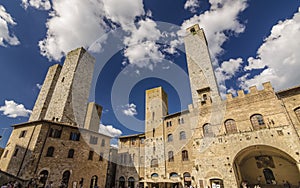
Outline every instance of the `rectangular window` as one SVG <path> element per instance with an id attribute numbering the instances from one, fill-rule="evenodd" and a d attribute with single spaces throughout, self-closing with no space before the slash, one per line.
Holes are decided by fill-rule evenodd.
<path id="1" fill-rule="evenodd" d="M 21 131 L 21 132 L 19 136 L 19 138 L 25 137 L 26 136 L 26 132 L 28 131 L 25 130 Z"/>
<path id="2" fill-rule="evenodd" d="M 80 139 L 80 133 L 72 132 L 70 134 L 70 140 L 77 141 L 81 140 Z"/>
<path id="3" fill-rule="evenodd" d="M 134 145 L 135 145 L 136 138 L 135 140 L 135 138 L 131 138 L 131 144 Z"/>
<path id="4" fill-rule="evenodd" d="M 8 154 L 9 150 L 6 150 L 4 154 L 3 158 L 6 158 Z"/>
<path id="5" fill-rule="evenodd" d="M 60 138 L 61 137 L 61 133 L 62 131 L 58 129 L 52 128 L 51 128 L 49 132 L 49 137 L 56 138 Z"/>
<path id="6" fill-rule="evenodd" d="M 103 153 L 100 153 L 99 160 L 99 161 L 103 161 Z"/>
<path id="7" fill-rule="evenodd" d="M 16 157 L 18 153 L 19 149 L 17 148 L 16 148 L 13 154 L 13 157 Z"/>
<path id="8" fill-rule="evenodd" d="M 88 161 L 89 160 L 93 160 L 94 151 L 89 151 Z"/>
<path id="9" fill-rule="evenodd" d="M 90 136 L 90 144 L 97 144 L 98 140 L 98 137 L 92 136 Z"/>

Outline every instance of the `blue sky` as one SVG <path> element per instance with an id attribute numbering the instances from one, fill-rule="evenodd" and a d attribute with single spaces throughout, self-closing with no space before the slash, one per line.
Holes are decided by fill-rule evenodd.
<path id="1" fill-rule="evenodd" d="M 182 29 L 199 22 L 206 34 L 212 59 L 222 96 L 231 91 L 234 95 L 238 89 L 246 89 L 254 84 L 260 87 L 262 82 L 271 81 L 276 91 L 300 84 L 300 51 L 300 1 L 292 0 L 254 0 L 250 1 L 220 0 L 199 1 L 195 0 L 98 0 L 72 0 L 72 4 L 66 0 L 22 0 L 18 1 L 2 0 L 0 4 L 0 84 L 1 88 L 0 97 L 0 132 L 3 136 L 0 147 L 5 145 L 12 129 L 11 125 L 27 121 L 45 77 L 48 68 L 52 65 L 58 63 L 62 64 L 65 54 L 72 49 L 82 46 L 89 50 L 97 59 L 96 66 L 101 67 L 101 72 L 95 76 L 95 88 L 92 92 L 92 99 L 104 107 L 101 125 L 102 132 L 108 132 L 114 135 L 138 133 L 143 129 L 144 109 L 144 90 L 162 85 L 169 95 L 169 114 L 186 109 L 191 100 L 190 92 L 184 92 L 189 89 L 184 51 L 180 52 Z M 122 47 L 115 49 L 113 56 L 103 63 L 98 59 L 109 46 L 114 30 L 123 34 L 117 38 Z M 172 34 L 165 34 L 160 28 L 175 26 Z M 122 86 L 127 89 L 128 93 L 123 93 Z M 166 35 L 170 38 L 164 41 Z"/>

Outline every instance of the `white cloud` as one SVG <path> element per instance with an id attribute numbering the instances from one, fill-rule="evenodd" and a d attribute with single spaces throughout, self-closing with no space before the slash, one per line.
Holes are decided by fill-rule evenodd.
<path id="1" fill-rule="evenodd" d="M 32 111 L 25 108 L 23 104 L 18 104 L 12 100 L 11 101 L 5 100 L 5 102 L 4 106 L 0 106 L 0 110 L 1 112 L 2 110 L 4 115 L 12 118 L 21 117 L 28 117 L 32 112 Z"/>
<path id="2" fill-rule="evenodd" d="M 103 0 L 104 10 L 106 14 L 106 16 L 114 22 L 121 25 L 122 28 L 126 31 L 130 31 L 134 26 L 134 22 L 135 18 L 141 16 L 145 14 L 144 8 L 142 0 L 121 0 L 123 1 L 117 0 Z"/>
<path id="3" fill-rule="evenodd" d="M 51 4 L 49 0 L 22 0 L 22 4 L 25 9 L 27 9 L 29 7 L 33 7 L 37 9 L 45 10 L 49 10 L 51 8 Z"/>
<path id="4" fill-rule="evenodd" d="M 99 133 L 113 137 L 119 137 L 122 133 L 122 131 L 113 127 L 112 125 L 106 125 L 100 124 L 99 129 Z"/>
<path id="5" fill-rule="evenodd" d="M 69 0 L 52 0 L 52 10 L 49 14 L 50 18 L 48 20 L 46 24 L 47 28 L 47 36 L 42 40 L 39 43 L 40 50 L 42 55 L 47 57 L 48 59 L 59 60 L 68 52 L 73 49 L 82 46 L 86 48 L 99 38 L 105 32 L 106 26 L 103 20 L 104 13 L 103 6 L 103 2 L 96 0 L 81 1 L 83 0 L 72 0 L 71 4 Z"/>
<path id="6" fill-rule="evenodd" d="M 10 33 L 9 28 L 9 26 L 13 26 L 17 24 L 16 23 L 13 19 L 9 13 L 7 13 L 5 8 L 1 5 L 0 6 L 0 46 L 6 46 L 6 44 L 12 45 L 16 45 L 20 44 L 20 43 L 18 39 L 15 35 Z"/>
<path id="7" fill-rule="evenodd" d="M 118 148 L 119 148 L 118 144 L 111 144 L 111 147 Z"/>
<path id="8" fill-rule="evenodd" d="M 196 11 L 196 8 L 200 7 L 199 6 L 199 1 L 197 0 L 187 0 L 185 4 L 184 3 L 184 8 L 192 12 L 193 13 L 197 12 Z"/>
<path id="9" fill-rule="evenodd" d="M 128 116 L 132 116 L 137 115 L 136 105 L 134 103 L 128 104 L 122 107 L 126 109 L 124 109 L 122 111 L 123 113 Z"/>
<path id="10" fill-rule="evenodd" d="M 218 81 L 219 87 L 219 89 L 221 93 L 222 98 L 224 98 L 225 94 L 229 92 L 228 91 L 225 85 L 225 81 L 230 79 L 239 71 L 242 66 L 243 61 L 242 58 L 239 58 L 235 59 L 231 59 L 228 61 L 224 61 L 221 65 L 220 67 L 216 68 L 215 73 Z"/>
<path id="11" fill-rule="evenodd" d="M 42 85 L 38 83 L 37 82 L 36 87 L 40 90 L 42 87 Z"/>
<path id="12" fill-rule="evenodd" d="M 283 89 L 294 86 L 299 84 L 300 76 L 299 72 L 300 68 L 300 52 L 299 54 L 300 44 L 299 40 L 300 32 L 300 7 L 297 13 L 294 14 L 293 18 L 284 21 L 280 21 L 275 25 L 273 27 L 269 36 L 265 39 L 263 44 L 258 49 L 256 58 L 250 57 L 248 60 L 249 65 L 244 68 L 249 71 L 256 69 L 260 69 L 263 71 L 252 78 L 245 79 L 241 79 L 241 88 L 247 88 L 253 85 L 260 85 L 264 82 L 271 81 L 271 82 L 275 89 Z"/>
<path id="13" fill-rule="evenodd" d="M 231 33 L 231 35 L 236 35 L 240 33 L 244 32 L 245 26 L 239 22 L 238 17 L 239 13 L 241 13 L 247 6 L 246 0 L 238 0 L 240 1 L 232 0 L 209 0 L 211 6 L 210 10 L 206 11 L 202 14 L 198 15 L 195 15 L 189 19 L 184 21 L 182 25 L 182 31 L 194 24 L 199 24 L 202 29 L 203 27 L 207 38 L 211 56 L 214 63 L 216 64 L 217 60 L 216 61 L 217 56 L 221 54 L 225 50 L 221 47 L 227 39 L 228 41 L 228 33 Z"/>
<path id="14" fill-rule="evenodd" d="M 159 49 L 159 45 L 156 44 L 156 42 L 161 36 L 160 31 L 156 28 L 157 24 L 152 20 L 149 17 L 144 20 L 140 20 L 137 25 L 137 28 L 133 26 L 130 30 L 130 35 L 124 38 L 124 43 L 126 47 L 124 55 L 128 60 L 130 64 L 138 65 L 136 66 L 141 67 L 146 67 L 153 70 L 153 65 L 161 60 L 164 56 Z"/>

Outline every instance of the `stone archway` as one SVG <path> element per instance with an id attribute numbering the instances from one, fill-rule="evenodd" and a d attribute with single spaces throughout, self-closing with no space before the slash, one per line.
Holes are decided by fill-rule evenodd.
<path id="1" fill-rule="evenodd" d="M 234 160 L 233 166 L 236 178 L 238 185 L 240 185 L 242 181 L 247 181 L 248 185 L 252 185 L 259 184 L 263 186 L 266 185 L 276 184 L 277 185 L 283 185 L 287 181 L 293 185 L 297 185 L 300 180 L 300 173 L 297 164 L 296 160 L 286 153 L 276 148 L 270 146 L 262 145 L 257 145 L 248 147 L 240 151 L 236 156 Z"/>

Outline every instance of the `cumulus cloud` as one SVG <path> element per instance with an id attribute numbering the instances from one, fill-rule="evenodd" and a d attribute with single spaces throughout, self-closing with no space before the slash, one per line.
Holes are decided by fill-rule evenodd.
<path id="1" fill-rule="evenodd" d="M 205 32 L 207 38 L 211 56 L 214 63 L 217 64 L 217 56 L 223 53 L 224 49 L 222 47 L 223 43 L 228 40 L 229 35 L 236 35 L 240 33 L 244 32 L 245 26 L 239 22 L 238 17 L 239 14 L 246 9 L 248 3 L 244 0 L 239 1 L 233 0 L 208 0 L 211 5 L 211 9 L 204 12 L 204 13 L 199 15 L 195 15 L 189 19 L 184 21 L 182 25 L 182 31 L 194 24 L 199 24 L 201 28 L 203 28 Z"/>
<path id="2" fill-rule="evenodd" d="M 37 9 L 45 10 L 49 10 L 51 8 L 51 4 L 49 0 L 22 0 L 22 4 L 25 9 L 27 9 L 29 7 L 33 7 Z"/>
<path id="3" fill-rule="evenodd" d="M 5 8 L 3 7 L 5 6 L 0 5 L 0 46 L 6 46 L 7 44 L 12 45 L 16 45 L 20 44 L 20 43 L 17 37 L 9 31 L 9 26 L 13 26 L 17 24 L 16 23 L 13 19 L 9 13 L 7 13 Z"/>
<path id="4" fill-rule="evenodd" d="M 199 7 L 199 1 L 197 0 L 187 0 L 185 4 L 184 3 L 184 8 L 187 10 L 192 11 L 190 12 L 195 13 L 197 8 Z"/>
<path id="5" fill-rule="evenodd" d="M 124 114 L 128 116 L 132 116 L 137 115 L 136 105 L 134 103 L 128 104 L 122 107 L 124 108 L 122 111 Z"/>
<path id="6" fill-rule="evenodd" d="M 126 31 L 131 31 L 134 26 L 134 21 L 136 18 L 145 14 L 144 8 L 142 0 L 121 0 L 123 1 L 117 0 L 103 0 L 104 10 L 106 14 L 106 17 L 118 24 Z"/>
<path id="7" fill-rule="evenodd" d="M 32 111 L 25 108 L 23 104 L 18 104 L 12 100 L 8 101 L 9 100 L 5 100 L 5 102 L 4 106 L 0 106 L 0 111 L 3 111 L 3 115 L 4 115 L 11 118 L 22 117 L 28 117 L 32 112 Z"/>
<path id="8" fill-rule="evenodd" d="M 100 124 L 99 129 L 99 133 L 113 137 L 119 137 L 122 133 L 122 131 L 113 127 L 112 125 L 106 125 Z"/>
<path id="9" fill-rule="evenodd" d="M 60 60 L 66 53 L 75 48 L 82 46 L 86 48 L 99 38 L 104 33 L 107 26 L 103 20 L 104 14 L 103 9 L 103 5 L 102 1 L 94 0 L 83 1 L 79 0 L 73 0 L 71 4 L 68 0 L 52 0 L 52 9 L 49 14 L 50 18 L 48 20 L 46 24 L 47 28 L 47 34 L 45 38 L 39 42 L 41 54 L 51 60 Z"/>
<path id="10" fill-rule="evenodd" d="M 240 86 L 246 89 L 252 85 L 260 85 L 264 82 L 271 81 L 275 89 L 283 89 L 294 86 L 299 84 L 300 76 L 299 72 L 300 68 L 300 55 L 299 51 L 300 47 L 300 44 L 298 39 L 300 35 L 300 7 L 297 12 L 296 12 L 291 19 L 287 19 L 283 21 L 279 21 L 277 24 L 272 27 L 270 35 L 266 38 L 264 40 L 263 44 L 259 48 L 257 52 L 257 56 L 248 58 L 248 64 L 245 68 L 245 70 L 250 71 L 254 69 L 260 69 L 261 73 L 251 78 L 249 74 L 245 75 L 240 79 L 241 83 Z"/>

